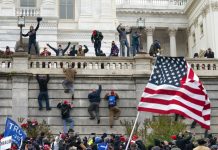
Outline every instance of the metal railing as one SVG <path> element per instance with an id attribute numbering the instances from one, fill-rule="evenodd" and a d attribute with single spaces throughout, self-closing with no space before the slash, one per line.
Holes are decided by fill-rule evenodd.
<path id="1" fill-rule="evenodd" d="M 16 8 L 16 16 L 22 16 L 20 15 L 27 16 L 40 16 L 40 9 L 35 7 L 19 7 L 21 8 Z"/>

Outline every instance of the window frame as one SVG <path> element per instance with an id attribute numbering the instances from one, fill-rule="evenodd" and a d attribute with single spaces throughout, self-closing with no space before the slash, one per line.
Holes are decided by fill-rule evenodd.
<path id="1" fill-rule="evenodd" d="M 66 21 L 71 21 L 75 20 L 75 15 L 76 11 L 75 13 L 76 9 L 75 4 L 76 4 L 75 0 L 71 0 L 72 2 L 71 7 L 72 5 L 71 9 L 72 7 L 72 17 L 69 18 L 68 14 L 67 10 L 68 12 L 67 7 L 68 6 L 69 6 L 67 2 L 69 0 L 63 0 L 66 2 L 63 4 L 61 4 L 61 0 L 58 1 L 58 7 L 59 5 L 58 10 L 59 19 L 64 21 L 68 20 Z M 66 12 L 65 13 L 65 17 L 62 18 L 61 15 L 61 5 L 65 6 Z"/>

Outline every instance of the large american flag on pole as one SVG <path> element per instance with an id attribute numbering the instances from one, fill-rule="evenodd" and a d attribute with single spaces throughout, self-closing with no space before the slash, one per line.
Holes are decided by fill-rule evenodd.
<path id="1" fill-rule="evenodd" d="M 158 56 L 156 62 L 148 83 L 145 88 L 138 106 L 138 111 L 143 111 L 156 113 L 163 114 L 170 114 L 172 113 L 179 114 L 187 118 L 191 118 L 200 124 L 203 128 L 210 129 L 210 112 L 211 114 L 210 105 L 210 101 L 206 91 L 198 77 L 194 72 L 190 66 L 183 57 L 162 57 Z"/>

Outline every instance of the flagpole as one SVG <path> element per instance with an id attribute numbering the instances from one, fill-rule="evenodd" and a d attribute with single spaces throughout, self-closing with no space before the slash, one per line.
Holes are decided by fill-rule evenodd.
<path id="1" fill-rule="evenodd" d="M 133 135 L 136 125 L 137 122 L 139 117 L 140 112 L 138 111 L 134 124 L 134 125 L 129 138 L 128 141 L 127 145 L 126 146 L 125 150 L 127 150 Z"/>

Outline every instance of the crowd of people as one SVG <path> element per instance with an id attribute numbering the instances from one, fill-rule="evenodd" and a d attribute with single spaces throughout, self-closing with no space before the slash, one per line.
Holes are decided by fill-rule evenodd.
<path id="1" fill-rule="evenodd" d="M 96 135 L 96 133 L 92 133 L 87 136 L 81 136 L 72 129 L 68 129 L 67 133 L 61 133 L 54 138 L 50 140 L 45 133 L 41 132 L 39 136 L 35 138 L 27 137 L 22 143 L 21 150 L 123 150 L 126 148 L 128 141 L 128 136 L 115 134 L 111 133 L 111 134 L 104 133 L 101 135 Z M 194 134 L 188 131 L 183 132 L 185 133 L 179 133 L 176 135 L 172 135 L 169 139 L 171 140 L 164 140 L 164 141 L 157 139 L 153 139 L 152 144 L 147 144 L 143 141 L 141 137 L 137 135 L 133 135 L 128 146 L 128 150 L 218 150 L 218 145 L 217 138 L 211 134 L 204 138 L 197 139 Z M 17 150 L 18 148 L 16 144 L 12 144 L 11 150 Z M 1 134 L 0 139 L 3 138 Z"/>
<path id="2" fill-rule="evenodd" d="M 73 56 L 85 56 L 85 54 L 89 51 L 88 47 L 84 44 L 84 49 L 82 48 L 83 46 L 82 45 L 78 45 L 76 50 L 76 45 L 74 45 L 70 49 L 71 42 L 68 42 L 68 44 L 64 49 L 60 43 L 57 48 L 53 47 L 49 44 L 47 42 L 46 47 L 44 47 L 42 52 L 40 54 L 37 46 L 36 35 L 36 34 L 40 26 L 40 22 L 42 21 L 42 17 L 37 17 L 37 25 L 35 29 L 33 26 L 30 26 L 30 30 L 25 34 L 22 33 L 22 36 L 27 37 L 29 37 L 28 48 L 28 54 L 31 54 L 31 48 L 33 47 L 35 50 L 35 54 L 39 56 L 51 56 L 51 52 L 46 48 L 48 47 L 49 48 L 53 51 L 55 52 L 56 56 L 66 56 L 64 55 Z M 111 43 L 111 51 L 109 55 L 110 56 L 120 56 L 118 55 L 125 57 L 125 52 L 127 52 L 127 57 L 129 57 L 131 52 L 133 57 L 134 56 L 138 53 L 139 53 L 140 47 L 140 40 L 141 34 L 139 34 L 136 30 L 131 36 L 131 41 L 132 42 L 128 41 L 127 35 L 132 33 L 132 28 L 120 24 L 117 28 L 119 35 L 120 48 L 119 49 L 114 40 Z M 97 30 L 93 30 L 91 37 L 91 41 L 93 44 L 96 56 L 106 56 L 106 55 L 101 48 L 103 37 L 104 39 L 103 33 Z M 7 46 L 5 52 L 1 50 L 0 55 L 2 55 L 9 56 L 13 54 L 12 50 L 11 52 L 9 46 Z M 129 43 L 131 43 L 131 47 L 130 45 Z M 127 50 L 124 49 L 127 48 Z"/>

